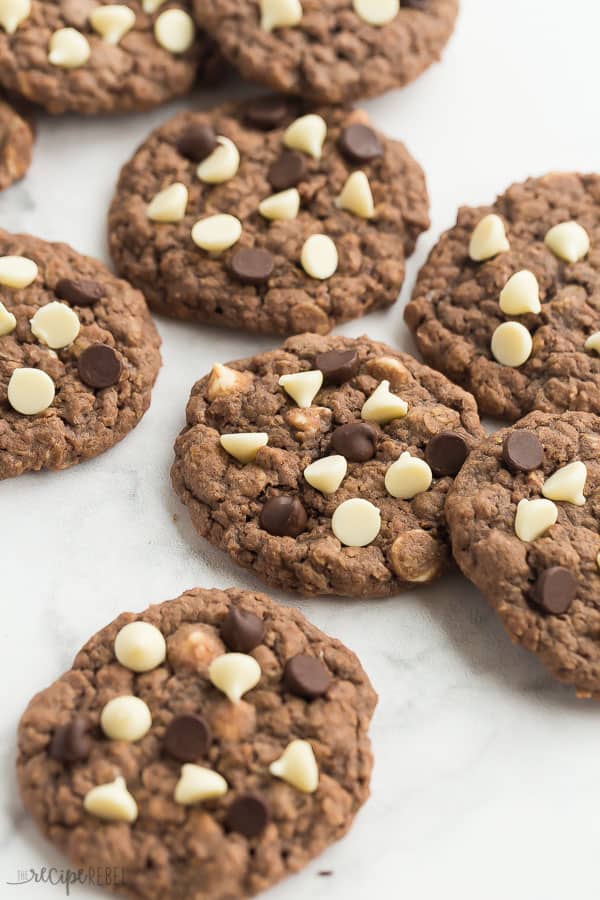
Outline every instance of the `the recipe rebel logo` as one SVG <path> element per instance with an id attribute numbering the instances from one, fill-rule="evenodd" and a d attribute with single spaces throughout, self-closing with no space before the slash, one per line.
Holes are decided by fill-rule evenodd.
<path id="1" fill-rule="evenodd" d="M 70 896 L 73 887 L 78 886 L 119 887 L 127 884 L 127 870 L 122 867 L 92 867 L 76 869 L 52 867 L 44 867 L 38 869 L 32 868 L 18 869 L 16 879 L 5 883 L 10 886 L 35 885 L 47 885 L 64 888 L 66 896 Z"/>

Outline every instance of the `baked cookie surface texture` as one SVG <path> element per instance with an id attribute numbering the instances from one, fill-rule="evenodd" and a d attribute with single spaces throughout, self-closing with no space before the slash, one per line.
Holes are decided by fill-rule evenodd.
<path id="1" fill-rule="evenodd" d="M 28 170 L 31 162 L 34 140 L 34 131 L 31 125 L 7 102 L 0 97 L 0 190 L 3 190 L 22 178 Z"/>

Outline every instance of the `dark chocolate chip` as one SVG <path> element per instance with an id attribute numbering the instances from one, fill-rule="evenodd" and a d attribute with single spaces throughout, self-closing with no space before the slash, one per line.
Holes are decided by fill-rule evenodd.
<path id="1" fill-rule="evenodd" d="M 369 127 L 362 124 L 352 124 L 344 129 L 341 134 L 339 140 L 339 147 L 342 153 L 353 162 L 367 162 L 383 155 L 383 147 L 375 132 Z"/>
<path id="2" fill-rule="evenodd" d="M 270 819 L 269 808 L 263 799 L 256 794 L 242 794 L 234 800 L 230 805 L 225 816 L 225 826 L 227 830 L 239 833 L 248 838 L 256 837 L 265 829 Z"/>
<path id="3" fill-rule="evenodd" d="M 523 429 L 519 429 L 508 434 L 504 441 L 502 454 L 504 462 L 512 472 L 529 472 L 541 467 L 544 460 L 544 452 L 542 444 L 534 433 Z"/>
<path id="4" fill-rule="evenodd" d="M 260 526 L 269 533 L 276 536 L 283 536 L 296 537 L 305 530 L 307 522 L 307 514 L 300 500 L 296 497 L 280 496 L 268 499 L 260 513 Z"/>
<path id="5" fill-rule="evenodd" d="M 346 382 L 357 373 L 359 365 L 359 360 L 357 352 L 353 350 L 340 351 L 335 350 L 318 354 L 315 359 L 315 366 L 323 373 L 324 383 L 336 385 L 340 385 Z"/>
<path id="6" fill-rule="evenodd" d="M 290 108 L 288 103 L 285 98 L 278 96 L 267 96 L 259 98 L 251 103 L 244 111 L 244 120 L 249 125 L 267 131 L 275 128 L 283 123 L 290 113 Z"/>
<path id="7" fill-rule="evenodd" d="M 402 0 L 402 8 L 420 10 L 425 10 L 428 6 L 431 0 Z"/>
<path id="8" fill-rule="evenodd" d="M 556 566 L 547 569 L 540 574 L 534 587 L 533 598 L 536 605 L 549 614 L 560 615 L 568 611 L 576 596 L 577 590 L 577 583 L 571 572 L 566 568 Z"/>
<path id="9" fill-rule="evenodd" d="M 59 280 L 55 288 L 55 293 L 58 298 L 64 300 L 73 305 L 83 307 L 87 307 L 92 305 L 105 296 L 105 291 L 102 285 L 96 281 L 88 280 L 76 280 L 63 278 Z"/>
<path id="10" fill-rule="evenodd" d="M 295 151 L 284 151 L 280 156 L 270 167 L 268 171 L 268 179 L 273 188 L 277 191 L 282 191 L 295 186 L 305 177 L 307 170 L 307 164 L 305 158 L 299 153 Z"/>
<path id="11" fill-rule="evenodd" d="M 89 732 L 89 724 L 83 716 L 76 715 L 69 723 L 56 729 L 52 737 L 49 747 L 49 755 L 62 762 L 72 763 L 85 760 L 89 755 L 92 746 L 92 742 Z"/>
<path id="12" fill-rule="evenodd" d="M 462 436 L 453 432 L 441 432 L 430 439 L 425 450 L 425 458 L 435 477 L 454 476 L 459 472 L 467 457 L 469 451 L 466 442 Z"/>
<path id="13" fill-rule="evenodd" d="M 116 353 L 111 347 L 101 344 L 94 344 L 83 351 L 78 360 L 78 370 L 81 380 L 87 385 L 93 388 L 102 389 L 116 384 L 119 380 L 121 372 L 121 363 Z"/>
<path id="14" fill-rule="evenodd" d="M 376 433 L 372 426 L 365 422 L 356 422 L 340 426 L 333 431 L 331 439 L 331 447 L 336 453 L 342 455 L 350 462 L 365 462 L 375 457 L 376 447 Z"/>
<path id="15" fill-rule="evenodd" d="M 249 653 L 263 642 L 265 630 L 263 621 L 253 613 L 236 606 L 231 606 L 220 628 L 220 637 L 230 651 L 242 653 Z"/>
<path id="16" fill-rule="evenodd" d="M 240 281 L 251 284 L 259 284 L 267 282 L 272 273 L 274 266 L 274 257 L 269 251 L 258 248 L 243 248 L 236 251 L 230 261 L 230 270 Z"/>
<path id="17" fill-rule="evenodd" d="M 217 148 L 218 144 L 217 138 L 214 131 L 210 126 L 202 124 L 193 124 L 187 128 L 179 138 L 176 145 L 178 152 L 183 156 L 195 162 L 200 162 L 206 158 Z"/>
<path id="18" fill-rule="evenodd" d="M 210 728 L 204 717 L 193 714 L 184 714 L 174 718 L 167 727 L 164 737 L 163 747 L 169 755 L 181 762 L 192 762 L 204 756 L 210 744 L 211 738 Z"/>
<path id="19" fill-rule="evenodd" d="M 284 689 L 293 694 L 311 700 L 324 695 L 327 691 L 331 682 L 331 676 L 329 671 L 323 663 L 315 657 L 303 653 L 288 660 L 284 669 L 283 680 Z"/>

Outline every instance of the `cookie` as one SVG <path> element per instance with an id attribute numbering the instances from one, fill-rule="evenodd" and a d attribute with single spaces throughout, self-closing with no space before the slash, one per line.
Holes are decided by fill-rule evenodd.
<path id="1" fill-rule="evenodd" d="M 288 339 L 281 349 L 213 368 L 211 374 L 194 384 L 187 409 L 187 425 L 176 442 L 172 479 L 175 490 L 188 509 L 197 532 L 271 584 L 309 594 L 332 594 L 359 597 L 384 597 L 438 578 L 449 562 L 443 505 L 454 476 L 482 434 L 474 398 L 409 356 L 366 338 L 321 337 L 309 334 Z"/>
<path id="2" fill-rule="evenodd" d="M 96 455 L 113 446 L 134 428 L 150 404 L 151 390 L 160 366 L 160 340 L 141 294 L 109 272 L 101 263 L 83 256 L 64 244 L 51 244 L 27 235 L 12 235 L 0 230 L 0 480 L 36 469 L 60 470 Z"/>
<path id="3" fill-rule="evenodd" d="M 30 166 L 34 141 L 34 132 L 30 124 L 7 102 L 0 98 L 0 190 L 4 190 L 24 176 Z"/>
<path id="4" fill-rule="evenodd" d="M 171 316 L 267 333 L 328 332 L 334 325 L 395 302 L 404 277 L 405 257 L 412 252 L 418 235 L 428 227 L 428 200 L 423 172 L 401 143 L 388 139 L 370 127 L 365 113 L 348 109 L 315 109 L 274 97 L 241 104 L 229 104 L 209 112 L 182 112 L 150 135 L 122 171 L 109 216 L 109 246 L 118 271 L 143 291 L 153 309 Z"/>
<path id="5" fill-rule="evenodd" d="M 264 595 L 250 592 L 195 589 L 137 615 L 126 612 L 89 640 L 75 659 L 72 669 L 31 701 L 19 725 L 17 773 L 23 802 L 45 835 L 79 867 L 118 872 L 112 887 L 131 898 L 227 900 L 250 897 L 297 870 L 347 832 L 356 813 L 368 797 L 372 758 L 367 732 L 377 698 L 355 654 L 311 625 L 298 610 L 282 607 Z"/>
<path id="6" fill-rule="evenodd" d="M 196 28 L 191 16 L 191 4 L 182 0 L 135 0 L 124 4 L 99 4 L 92 0 L 47 0 L 0 0 L 0 83 L 54 114 L 73 112 L 87 115 L 149 109 L 187 92 L 192 86 L 199 71 L 204 81 L 219 71 L 218 54 L 211 41 Z"/>
<path id="7" fill-rule="evenodd" d="M 207 0 L 194 0 L 197 20 L 217 41 L 224 54 L 246 77 L 286 93 L 291 93 L 323 103 L 341 103 L 357 98 L 375 96 L 408 83 L 438 59 L 452 32 L 458 10 L 458 0 L 319 0 Z"/>
<path id="8" fill-rule="evenodd" d="M 552 174 L 510 187 L 491 207 L 463 208 L 459 212 L 456 226 L 442 236 L 420 273 L 412 299 L 405 311 L 405 318 L 426 361 L 475 394 L 481 412 L 513 422 L 534 409 L 550 412 L 576 411 L 600 413 L 600 362 L 596 337 L 600 324 L 600 175 Z"/>
<path id="9" fill-rule="evenodd" d="M 577 688 L 579 695 L 600 697 L 600 419 L 589 413 L 569 412 L 558 415 L 534 412 L 515 425 L 488 437 L 469 457 L 450 490 L 446 508 L 454 555 L 462 571 L 482 592 L 499 615 L 512 640 L 536 654 L 555 677 Z"/>

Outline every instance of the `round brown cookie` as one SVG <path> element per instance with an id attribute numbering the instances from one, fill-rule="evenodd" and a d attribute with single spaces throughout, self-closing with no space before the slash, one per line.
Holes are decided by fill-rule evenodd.
<path id="1" fill-rule="evenodd" d="M 303 335 L 287 340 L 282 348 L 220 367 L 194 385 L 187 409 L 187 426 L 176 441 L 172 481 L 200 534 L 272 584 L 310 594 L 332 594 L 359 597 L 387 596 L 436 578 L 448 565 L 447 535 L 443 511 L 446 494 L 468 452 L 482 436 L 474 398 L 412 358 L 365 337 L 357 339 Z"/>
<path id="2" fill-rule="evenodd" d="M 160 340 L 141 294 L 110 273 L 100 262 L 81 255 L 65 244 L 51 244 L 27 235 L 12 235 L 0 230 L 0 479 L 39 469 L 63 469 L 110 448 L 134 428 L 150 404 L 151 390 L 160 366 Z"/>
<path id="3" fill-rule="evenodd" d="M 456 226 L 442 236 L 421 272 L 404 316 L 426 361 L 475 394 L 481 412 L 513 421 L 535 408 L 552 413 L 571 409 L 600 413 L 600 361 L 591 336 L 600 329 L 600 175 L 552 174 L 510 187 L 491 207 L 461 208 Z"/>
<path id="4" fill-rule="evenodd" d="M 100 4 L 92 0 L 30 0 L 0 0 L 0 84 L 19 93 L 54 114 L 69 112 L 96 114 L 148 109 L 185 93 L 192 87 L 198 71 L 204 80 L 214 77 L 219 70 L 218 54 L 211 41 L 196 29 L 190 15 L 192 4 L 184 0 L 130 0 L 125 4 Z"/>
<path id="5" fill-rule="evenodd" d="M 374 96 L 410 82 L 439 57 L 452 32 L 458 10 L 458 0 L 311 0 L 201 0 L 194 0 L 197 19 L 217 40 L 225 56 L 247 77 L 281 91 L 315 99 L 323 103 L 338 103 L 362 97 Z"/>
<path id="6" fill-rule="evenodd" d="M 18 781 L 24 804 L 48 838 L 78 866 L 119 872 L 111 887 L 131 898 L 227 900 L 250 897 L 299 869 L 348 830 L 356 813 L 368 797 L 372 760 L 367 730 L 378 698 L 354 653 L 310 624 L 298 610 L 281 607 L 264 595 L 232 589 L 227 591 L 195 589 L 137 615 L 126 612 L 92 638 L 77 655 L 72 669 L 31 701 L 19 725 Z M 241 656 L 232 640 L 231 618 L 241 611 L 246 625 L 259 625 L 252 645 Z M 285 676 L 290 667 L 300 672 L 300 684 Z"/>
<path id="7" fill-rule="evenodd" d="M 600 419 L 591 414 L 569 412 L 558 416 L 535 411 L 520 422 L 487 438 L 470 456 L 451 488 L 446 506 L 454 556 L 465 575 L 478 586 L 500 616 L 512 639 L 536 654 L 555 677 L 575 686 L 581 696 L 600 696 Z"/>
<path id="8" fill-rule="evenodd" d="M 122 171 L 108 220 L 111 253 L 119 272 L 143 291 L 153 309 L 172 316 L 268 333 L 328 332 L 334 325 L 395 302 L 404 277 L 406 255 L 411 254 L 418 236 L 428 225 L 428 200 L 423 172 L 404 147 L 370 128 L 365 112 L 347 109 L 308 109 L 280 98 L 226 105 L 209 112 L 183 112 L 152 133 Z"/>
<path id="9" fill-rule="evenodd" d="M 17 111 L 0 97 L 0 191 L 22 178 L 30 166 L 34 141 L 34 132 L 30 124 L 19 115 Z"/>

